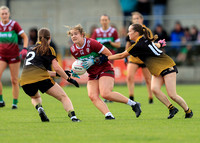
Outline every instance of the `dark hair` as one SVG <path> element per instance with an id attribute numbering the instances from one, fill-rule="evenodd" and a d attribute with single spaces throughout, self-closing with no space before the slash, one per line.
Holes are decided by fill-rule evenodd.
<path id="1" fill-rule="evenodd" d="M 110 21 L 110 16 L 106 14 L 102 14 L 100 17 L 101 18 L 103 16 L 109 17 L 108 18 Z"/>
<path id="2" fill-rule="evenodd" d="M 133 24 L 130 26 L 132 26 L 134 31 L 138 32 L 140 36 L 143 35 L 145 36 L 145 38 L 151 41 L 155 41 L 158 37 L 158 35 L 154 35 L 154 36 L 152 39 L 150 33 L 147 28 L 142 26 L 143 25 L 137 24 Z"/>
<path id="3" fill-rule="evenodd" d="M 41 28 L 38 32 L 38 42 L 40 42 L 42 43 L 38 45 L 33 49 L 36 50 L 36 53 L 41 55 L 41 56 L 50 54 L 48 53 L 49 51 L 49 47 L 50 47 L 48 43 L 48 41 L 50 38 L 50 33 L 49 29 L 45 28 Z"/>
<path id="4" fill-rule="evenodd" d="M 33 45 L 37 42 L 38 36 L 38 31 L 36 27 L 33 27 L 29 29 L 29 43 L 31 40 Z"/>

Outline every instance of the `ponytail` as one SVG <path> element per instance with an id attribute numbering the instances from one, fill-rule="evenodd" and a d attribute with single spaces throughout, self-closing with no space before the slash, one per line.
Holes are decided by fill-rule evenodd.
<path id="1" fill-rule="evenodd" d="M 152 39 L 149 31 L 148 31 L 146 27 L 141 28 L 143 29 L 143 33 L 146 39 L 150 40 L 151 41 L 156 41 L 154 40 L 158 39 L 158 35 L 157 34 L 153 36 L 153 37 Z"/>
<path id="2" fill-rule="evenodd" d="M 44 28 L 43 28 L 39 30 L 38 34 L 39 36 L 38 38 L 39 44 L 33 49 L 37 52 L 35 53 L 42 55 L 40 56 L 47 55 L 49 54 L 49 47 L 50 47 L 48 43 L 48 41 L 50 38 L 50 33 L 48 29 Z"/>

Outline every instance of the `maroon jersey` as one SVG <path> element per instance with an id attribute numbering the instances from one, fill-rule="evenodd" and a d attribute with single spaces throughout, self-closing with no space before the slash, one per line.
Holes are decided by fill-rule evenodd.
<path id="1" fill-rule="evenodd" d="M 105 47 L 97 41 L 93 39 L 89 38 L 85 38 L 84 41 L 84 43 L 82 47 L 79 47 L 75 44 L 74 43 L 70 49 L 72 55 L 77 59 L 84 59 L 93 58 L 99 57 L 99 56 L 104 49 Z M 91 66 L 87 71 L 89 75 L 95 75 L 99 74 L 104 71 L 107 70 L 113 70 L 110 63 L 108 62 L 106 62 L 100 65 L 97 63 Z"/>
<path id="2" fill-rule="evenodd" d="M 14 57 L 19 56 L 18 39 L 18 35 L 20 35 L 24 32 L 20 26 L 16 21 L 10 20 L 7 24 L 3 24 L 1 21 L 0 26 L 0 56 L 5 57 Z"/>
<path id="3" fill-rule="evenodd" d="M 110 27 L 105 31 L 101 28 L 97 28 L 93 33 L 91 37 L 92 38 L 96 40 L 105 46 L 114 54 L 117 52 L 117 48 L 114 47 L 107 43 L 108 44 L 103 44 L 106 42 L 110 42 L 108 41 L 115 42 L 120 42 L 120 38 L 118 36 L 117 30 L 115 28 L 111 27 Z"/>

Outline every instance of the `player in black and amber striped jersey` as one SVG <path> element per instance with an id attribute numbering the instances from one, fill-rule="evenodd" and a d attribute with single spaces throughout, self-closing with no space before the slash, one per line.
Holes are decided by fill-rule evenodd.
<path id="1" fill-rule="evenodd" d="M 133 25 L 129 26 L 129 30 L 128 34 L 131 40 L 137 41 L 125 51 L 122 53 L 114 55 L 108 56 L 108 59 L 111 60 L 121 59 L 126 57 L 130 55 L 137 57 L 139 57 L 145 64 L 153 76 L 152 77 L 152 86 L 151 88 L 153 92 L 156 96 L 164 105 L 168 107 L 169 111 L 169 114 L 168 119 L 170 119 L 174 117 L 174 116 L 178 111 L 178 109 L 171 104 L 167 97 L 161 90 L 162 85 L 165 84 L 167 92 L 169 97 L 183 108 L 186 114 L 185 113 L 185 118 L 191 118 L 193 115 L 192 111 L 188 108 L 188 106 L 182 97 L 179 96 L 176 92 L 176 73 L 178 72 L 176 66 L 175 62 L 167 55 L 160 50 L 158 48 L 162 47 L 163 43 L 155 43 L 151 42 L 155 39 L 155 37 L 151 38 L 150 37 L 146 28 L 141 26 L 140 24 L 131 24 Z M 104 61 L 106 61 L 105 58 L 104 56 Z M 100 60 L 103 61 L 103 58 Z"/>
<path id="2" fill-rule="evenodd" d="M 130 99 L 135 100 L 134 97 L 135 97 L 134 93 L 134 89 L 135 83 L 134 84 L 135 75 L 138 69 L 141 67 L 143 73 L 147 88 L 148 92 L 149 103 L 152 104 L 153 102 L 153 95 L 151 89 L 151 74 L 146 66 L 143 61 L 142 61 L 137 57 L 133 57 L 135 56 L 130 55 L 127 61 L 127 57 L 125 60 L 127 63 L 128 61 L 127 66 L 127 84 L 129 92 L 129 97 Z M 147 29 L 151 38 L 153 37 L 153 35 L 152 31 L 143 24 L 144 19 L 141 13 L 140 13 L 136 11 L 131 13 L 132 15 L 132 23 L 135 24 L 140 24 Z M 126 49 L 128 49 L 131 45 L 135 43 L 135 41 L 131 40 L 130 39 L 128 35 L 127 34 L 126 41 Z"/>
<path id="3" fill-rule="evenodd" d="M 37 91 L 40 90 L 43 94 L 44 92 L 52 96 L 58 100 L 61 101 L 65 109 L 72 121 L 77 122 L 81 121 L 76 117 L 73 106 L 71 101 L 64 91 L 51 77 L 58 75 L 62 77 L 71 83 L 78 87 L 78 83 L 74 80 L 70 78 L 70 73 L 66 71 L 66 73 L 60 66 L 56 58 L 56 54 L 54 49 L 49 45 L 51 39 L 50 35 L 50 31 L 46 28 L 43 28 L 39 30 L 38 35 L 38 42 L 35 46 L 30 48 L 25 59 L 23 69 L 20 80 L 20 84 L 22 87 L 25 93 L 31 97 L 32 104 L 33 104 L 38 111 L 42 121 L 44 122 L 48 122 L 49 120 L 45 113 L 43 108 L 41 104 L 42 104 L 42 100 L 39 92 Z M 56 72 L 46 70 L 52 65 L 54 69 Z"/>

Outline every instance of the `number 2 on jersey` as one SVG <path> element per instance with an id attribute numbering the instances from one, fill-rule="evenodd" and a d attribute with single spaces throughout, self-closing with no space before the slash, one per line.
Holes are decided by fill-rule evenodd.
<path id="1" fill-rule="evenodd" d="M 25 65 L 30 65 L 32 63 L 30 62 L 33 58 L 34 60 L 35 54 L 36 53 L 32 51 L 28 53 L 26 57 L 29 57 L 29 58 L 26 59 L 26 61 Z M 30 54 L 30 57 L 29 56 Z"/>

